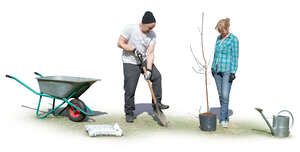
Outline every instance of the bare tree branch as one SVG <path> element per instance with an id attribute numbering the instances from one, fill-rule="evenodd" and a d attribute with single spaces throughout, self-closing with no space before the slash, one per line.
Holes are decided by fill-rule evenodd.
<path id="1" fill-rule="evenodd" d="M 208 63 L 209 66 L 211 62 L 211 55 L 210 55 Z"/>
<path id="2" fill-rule="evenodd" d="M 193 67 L 192 67 L 194 71 L 198 74 L 204 74 L 204 73 L 200 72 L 204 70 L 202 69 L 197 70 Z"/>
<path id="3" fill-rule="evenodd" d="M 190 46 L 190 50 L 193 56 L 199 67 L 200 68 L 204 68 L 204 65 L 201 63 L 200 62 L 196 57 L 192 49 L 191 44 Z"/>

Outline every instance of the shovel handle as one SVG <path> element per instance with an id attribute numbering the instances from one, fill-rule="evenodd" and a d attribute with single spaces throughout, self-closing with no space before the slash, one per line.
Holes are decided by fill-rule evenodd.
<path id="1" fill-rule="evenodd" d="M 150 89 L 151 95 L 156 108 L 156 112 L 157 112 L 159 116 L 161 112 L 160 111 L 159 107 L 158 107 L 156 98 L 151 84 L 150 80 L 147 80 L 148 85 Z M 143 72 L 146 73 L 147 71 L 146 67 L 143 65 L 143 59 L 142 54 L 138 54 L 138 56 L 137 56 L 140 61 L 142 65 Z"/>
<path id="2" fill-rule="evenodd" d="M 147 80 L 148 85 L 150 89 L 153 100 L 154 100 L 154 104 L 157 104 L 156 98 L 150 81 L 151 80 Z M 143 67 L 142 66 L 144 73 L 146 73 L 146 69 L 147 68 Z"/>
<path id="3" fill-rule="evenodd" d="M 142 54 L 138 54 L 137 56 L 141 63 L 143 62 L 143 59 Z"/>
<path id="4" fill-rule="evenodd" d="M 154 104 L 155 104 L 157 113 L 160 115 L 160 110 L 157 104 L 157 102 L 152 86 L 150 80 L 147 80 L 148 85 L 150 89 L 151 94 Z M 145 74 L 146 72 L 146 68 L 144 65 L 142 68 L 144 72 Z"/>

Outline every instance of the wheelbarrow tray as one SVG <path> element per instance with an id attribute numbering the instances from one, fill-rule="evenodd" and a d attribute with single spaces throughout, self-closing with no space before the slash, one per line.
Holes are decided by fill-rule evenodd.
<path id="1" fill-rule="evenodd" d="M 77 98 L 81 96 L 91 85 L 97 81 L 100 81 L 100 79 L 86 78 L 79 77 L 63 76 L 47 76 L 45 77 L 40 77 L 36 78 L 38 81 L 40 92 L 46 94 L 56 97 L 61 98 L 67 98 L 71 96 L 72 94 L 72 98 Z"/>

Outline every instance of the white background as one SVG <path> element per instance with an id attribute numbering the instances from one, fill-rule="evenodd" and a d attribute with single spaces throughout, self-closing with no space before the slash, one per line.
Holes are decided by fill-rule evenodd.
<path id="1" fill-rule="evenodd" d="M 58 146 L 58 150 L 83 150 L 106 151 L 119 149 L 137 151 L 145 151 L 161 149 L 171 151 L 228 150 L 235 151 L 246 150 L 250 151 L 264 149 L 282 150 L 287 147 L 291 151 L 296 151 L 295 141 L 299 135 L 299 113 L 297 109 L 299 105 L 299 44 L 299 4 L 295 1 L 216 1 L 186 0 L 182 1 L 142 0 L 130 1 L 114 0 L 106 1 L 52 0 L 2 1 L 0 3 L 0 50 L 1 76 L 0 80 L 1 108 L 1 149 L 33 151 L 42 150 L 50 151 L 52 146 Z M 103 79 L 90 88 L 81 98 L 94 109 L 109 112 L 123 113 L 123 76 L 121 56 L 121 49 L 117 48 L 117 42 L 120 32 L 126 24 L 140 23 L 143 13 L 148 10 L 152 11 L 156 17 L 157 25 L 154 30 L 157 34 L 157 43 L 155 51 L 155 63 L 163 76 L 163 102 L 171 106 L 167 113 L 171 115 L 186 115 L 197 110 L 200 105 L 205 108 L 204 76 L 195 74 L 191 67 L 196 65 L 189 50 L 189 45 L 192 45 L 196 54 L 200 59 L 200 36 L 196 27 L 201 25 L 201 13 L 205 11 L 204 28 L 204 45 L 207 58 L 213 58 L 214 44 L 218 34 L 214 28 L 219 19 L 229 17 L 231 21 L 231 32 L 240 39 L 240 56 L 237 77 L 232 87 L 230 107 L 234 111 L 234 115 L 240 118 L 252 118 L 262 121 L 258 113 L 254 111 L 254 107 L 260 107 L 264 109 L 266 115 L 270 116 L 283 109 L 292 111 L 296 119 L 293 131 L 293 138 L 286 140 L 251 140 L 251 145 L 247 139 L 239 140 L 224 139 L 220 140 L 207 140 L 181 135 L 155 134 L 151 137 L 126 142 L 102 141 L 90 139 L 82 139 L 51 130 L 45 126 L 36 126 L 21 119 L 23 109 L 21 105 L 35 106 L 39 98 L 15 82 L 4 77 L 5 74 L 10 74 L 20 79 L 38 91 L 38 86 L 33 74 L 34 70 L 45 75 L 65 75 L 98 78 Z M 151 99 L 145 81 L 141 78 L 136 94 L 136 103 L 146 103 Z M 219 106 L 215 84 L 213 78 L 209 74 L 209 96 L 211 107 Z M 154 148 L 153 145 L 165 146 L 161 148 Z"/>

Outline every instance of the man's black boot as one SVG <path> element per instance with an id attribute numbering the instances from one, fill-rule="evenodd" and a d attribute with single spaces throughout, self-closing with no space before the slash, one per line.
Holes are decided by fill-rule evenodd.
<path id="1" fill-rule="evenodd" d="M 162 109 L 168 109 L 169 107 L 169 105 L 165 105 L 161 103 L 158 103 L 159 108 Z"/>
<path id="2" fill-rule="evenodd" d="M 169 105 L 165 105 L 161 103 L 157 103 L 160 110 L 161 109 L 168 109 L 169 107 Z M 155 104 L 153 102 L 152 106 L 155 111 L 156 109 Z"/>
<path id="3" fill-rule="evenodd" d="M 132 113 L 128 113 L 130 114 L 126 114 L 126 122 L 131 123 L 135 122 L 134 121 L 134 114 Z"/>

